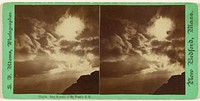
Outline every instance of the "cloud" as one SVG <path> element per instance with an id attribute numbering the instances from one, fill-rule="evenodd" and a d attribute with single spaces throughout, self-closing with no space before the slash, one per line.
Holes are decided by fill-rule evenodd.
<path id="1" fill-rule="evenodd" d="M 36 41 L 35 44 L 27 34 L 22 34 L 15 37 L 15 60 L 17 61 L 32 60 L 35 56 L 38 50 L 39 45 L 38 44 Z"/>
<path id="2" fill-rule="evenodd" d="M 81 57 L 71 54 L 51 54 L 50 56 L 48 55 L 36 56 L 33 60 L 21 61 L 15 61 L 15 76 L 18 77 L 28 77 L 38 75 L 52 75 L 52 74 L 56 75 L 60 73 L 69 72 L 77 72 L 79 76 L 83 74 L 87 74 L 94 70 L 97 70 L 98 68 L 98 61 L 96 61 L 96 58 L 99 58 L 91 54 L 89 54 L 81 58 Z M 97 64 L 96 66 L 93 64 Z M 94 66 L 96 67 L 93 67 Z"/>
<path id="3" fill-rule="evenodd" d="M 116 34 L 113 34 L 115 35 L 108 37 L 110 38 L 104 38 L 104 39 L 102 38 L 101 42 L 100 46 L 101 45 L 100 49 L 101 53 L 102 61 L 106 61 L 110 59 L 114 59 L 115 58 L 116 60 L 120 60 L 124 58 L 122 57 L 126 57 L 129 53 L 134 53 L 134 49 L 132 48 L 132 44 L 128 41 L 125 39 L 124 39 L 120 36 Z"/>
<path id="4" fill-rule="evenodd" d="M 148 61 L 144 58 L 139 55 L 134 55 L 136 56 L 130 56 L 126 58 L 126 59 L 122 61 L 112 62 L 103 62 L 100 64 L 101 70 L 101 72 L 100 73 L 102 78 L 107 77 L 121 77 L 127 75 L 133 74 L 137 74 L 141 72 L 141 70 L 149 68 Z"/>
<path id="5" fill-rule="evenodd" d="M 60 51 L 66 54 L 71 53 L 72 53 L 79 56 L 83 56 L 89 53 L 91 53 L 96 56 L 99 56 L 99 48 L 98 43 L 99 45 L 99 40 L 98 38 L 96 39 L 82 40 L 78 40 L 81 42 L 73 41 L 61 40 L 60 43 L 61 47 L 60 45 Z"/>
<path id="6" fill-rule="evenodd" d="M 113 6 L 115 7 L 111 6 L 103 6 L 101 10 L 101 13 L 102 17 L 108 16 L 112 18 L 118 18 L 125 19 L 136 22 L 138 24 L 142 25 L 146 24 L 149 20 L 151 18 L 156 14 L 158 9 L 163 6 L 156 6 L 158 7 L 152 6 Z M 104 20 L 103 18 L 102 20 Z"/>
<path id="7" fill-rule="evenodd" d="M 69 6 L 59 6 L 59 7 L 48 5 L 43 6 L 43 5 L 32 6 L 20 5 L 21 6 L 16 6 L 15 9 L 16 9 L 15 13 L 16 11 L 16 16 L 21 17 L 28 17 L 37 19 L 41 21 L 43 21 L 47 23 L 53 23 L 57 22 L 60 17 L 64 14 L 65 14 L 66 10 L 69 9 Z M 52 13 L 53 12 L 55 13 Z"/>
<path id="8" fill-rule="evenodd" d="M 154 40 L 151 42 L 152 48 L 152 50 L 151 51 L 156 54 L 163 55 L 167 55 L 170 59 L 170 61 L 171 63 L 180 62 L 183 66 L 184 68 L 185 59 L 184 61 L 185 51 L 184 46 L 185 42 L 182 40 L 172 40 L 171 42 L 167 41 L 162 41 Z"/>
<path id="9" fill-rule="evenodd" d="M 97 45 L 98 43 L 99 45 L 99 38 L 95 38 L 93 39 L 89 39 L 81 40 L 80 44 L 81 42 L 81 47 L 86 48 L 93 47 Z"/>
<path id="10" fill-rule="evenodd" d="M 15 57 L 15 61 L 25 61 L 26 59 L 26 57 L 33 57 L 31 58 L 26 60 L 34 59 L 32 58 L 34 57 L 30 55 L 32 55 L 45 54 L 43 53 L 47 54 L 50 52 L 55 51 L 52 49 L 55 45 L 55 41 L 56 41 L 58 37 L 52 32 L 48 29 L 53 25 L 38 20 L 34 18 L 26 17 L 17 17 L 16 20 L 16 26 L 19 25 L 19 27 L 21 22 L 26 21 L 27 24 L 26 27 L 22 24 L 25 27 L 18 28 L 17 26 L 15 29 L 15 51 L 16 55 Z M 20 52 L 21 49 L 25 50 L 22 52 Z M 28 29 L 29 31 L 25 30 Z M 22 58 L 25 57 L 24 59 Z M 26 51 L 28 52 L 25 52 Z"/>
<path id="11" fill-rule="evenodd" d="M 14 62 L 14 68 L 15 66 L 14 71 L 15 77 L 27 77 L 40 74 L 44 74 L 48 72 L 50 70 L 57 67 L 57 65 L 52 63 L 56 62 L 52 60 L 49 59 L 49 58 L 39 57 L 41 58 L 37 58 L 37 60 L 31 60 L 23 62 Z"/>
<path id="12" fill-rule="evenodd" d="M 69 14 L 76 15 L 74 16 L 78 16 L 82 19 L 84 19 L 85 28 L 82 33 L 79 33 L 81 34 L 77 36 L 77 39 L 80 40 L 94 39 L 99 38 L 99 7 L 95 6 L 77 6 L 76 8 L 80 9 L 79 10 L 78 12 L 80 13 L 74 13 L 78 11 L 73 11 L 76 9 L 71 9 L 73 10 L 69 11 Z"/>

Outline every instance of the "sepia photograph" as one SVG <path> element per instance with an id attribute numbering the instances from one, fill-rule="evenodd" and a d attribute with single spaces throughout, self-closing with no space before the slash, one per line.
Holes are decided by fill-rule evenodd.
<path id="1" fill-rule="evenodd" d="M 198 43 L 198 27 L 199 23 L 198 2 L 192 2 L 124 2 L 65 2 L 6 2 L 2 3 L 2 64 L 1 76 L 2 80 L 2 93 L 1 95 L 3 99 L 16 99 L 67 100 L 150 100 L 173 100 L 198 99 L 198 87 L 200 82 L 198 74 Z"/>
<path id="2" fill-rule="evenodd" d="M 118 6 L 113 6 L 101 6 L 100 29 L 100 93 L 103 94 L 185 94 L 185 6 L 183 5 L 169 6 L 165 5 L 161 6 Z"/>
<path id="3" fill-rule="evenodd" d="M 94 94 L 99 93 L 99 37 L 99 6 L 90 6 L 76 5 L 72 6 L 66 5 L 15 5 L 15 32 L 14 63 L 14 94 Z"/>
<path id="4" fill-rule="evenodd" d="M 15 5 L 15 31 L 14 76 L 14 93 L 17 94 L 185 94 L 185 5 L 168 6 L 166 5 L 160 6 L 108 6 L 104 6 L 52 5 Z"/>

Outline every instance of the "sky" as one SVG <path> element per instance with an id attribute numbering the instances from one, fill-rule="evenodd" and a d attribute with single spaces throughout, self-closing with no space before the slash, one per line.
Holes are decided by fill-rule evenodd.
<path id="1" fill-rule="evenodd" d="M 87 75 L 95 71 L 99 70 L 99 6 L 45 6 L 15 6 L 15 42 L 14 79 L 14 93 L 61 93 L 69 86 L 73 83 L 82 75 Z"/>
<path id="2" fill-rule="evenodd" d="M 184 17 L 185 7 L 183 6 L 102 6 L 101 9 L 100 36 L 100 76 L 101 76 L 100 83 L 100 92 L 105 94 L 110 93 L 118 93 L 147 94 L 151 94 L 163 84 L 173 75 L 180 75 L 185 69 L 185 61 L 184 59 L 185 55 L 184 51 L 185 33 Z"/>

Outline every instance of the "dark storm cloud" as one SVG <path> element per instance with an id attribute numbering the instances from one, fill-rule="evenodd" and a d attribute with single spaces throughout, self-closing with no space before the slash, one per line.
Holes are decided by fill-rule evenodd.
<path id="1" fill-rule="evenodd" d="M 184 39 L 185 35 L 185 6 L 181 6 L 183 5 L 179 6 L 166 6 L 160 7 L 157 13 L 158 13 L 158 15 L 163 17 L 170 18 L 174 23 L 175 24 L 174 29 L 172 32 L 170 31 L 167 32 L 169 36 L 166 39 L 170 40 L 175 39 L 180 39 L 180 38 Z"/>
<path id="2" fill-rule="evenodd" d="M 122 25 L 122 23 L 118 20 L 114 19 L 116 18 L 112 19 L 114 18 L 109 18 L 109 16 L 104 16 L 106 15 L 103 16 L 102 14 L 101 19 L 101 23 L 100 27 L 101 25 L 100 29 L 101 27 L 101 32 L 100 36 L 101 38 L 104 37 L 102 38 L 106 37 L 104 38 L 111 36 L 115 34 L 119 34 L 124 33 L 124 25 Z"/>
<path id="3" fill-rule="evenodd" d="M 141 46 L 141 43 L 145 43 L 142 41 L 145 41 L 150 38 L 150 37 L 145 34 L 140 32 L 145 32 L 145 27 L 147 27 L 149 20 L 156 14 L 159 7 L 150 7 L 151 9 L 144 7 L 136 6 L 132 7 L 124 6 L 103 6 L 101 10 L 101 36 L 100 34 L 101 40 L 100 45 L 101 45 L 100 49 L 101 53 L 101 60 L 103 60 L 109 57 L 112 57 L 119 58 L 123 55 L 132 54 L 136 54 L 135 49 L 139 50 L 145 53 L 144 45 Z M 147 13 L 142 13 L 144 12 L 149 12 Z M 127 9 L 131 9 L 132 10 L 127 10 Z"/>
<path id="4" fill-rule="evenodd" d="M 79 45 L 79 43 L 75 41 L 72 41 L 62 40 L 58 43 L 62 46 L 61 47 L 63 46 L 64 47 L 74 48 L 72 47 Z"/>
<path id="5" fill-rule="evenodd" d="M 98 35 L 99 15 L 98 16 L 99 8 L 95 6 L 64 6 L 58 5 L 60 6 L 45 5 L 39 6 L 41 5 L 33 6 L 28 6 L 22 5 L 24 6 L 16 6 L 15 9 L 16 16 L 15 14 L 16 25 L 15 23 L 16 28 L 16 32 L 20 34 L 22 31 L 22 33 L 26 32 L 29 34 L 33 29 L 32 23 L 29 21 L 33 18 L 44 22 L 42 23 L 47 23 L 50 25 L 46 26 L 45 25 L 45 29 L 51 30 L 54 29 L 51 25 L 52 24 L 56 23 L 61 17 L 67 13 L 72 16 L 76 16 L 82 19 L 84 19 L 84 24 L 85 22 L 86 26 L 84 33 L 86 34 L 82 34 L 78 37 L 86 37 L 96 36 Z M 51 32 L 53 31 L 50 32 L 53 34 L 55 34 Z"/>
<path id="6" fill-rule="evenodd" d="M 62 15 L 64 15 L 68 7 L 69 6 L 60 6 L 58 7 L 49 5 L 48 7 L 48 5 L 34 6 L 24 6 L 26 5 L 22 6 L 22 5 L 20 6 L 15 6 L 16 11 L 15 9 L 16 16 L 21 17 L 26 17 L 35 18 L 41 21 L 44 21 L 49 23 L 53 23 L 57 22 Z"/>
<path id="7" fill-rule="evenodd" d="M 81 9 L 83 14 L 82 15 L 84 18 L 85 28 L 82 33 L 78 36 L 77 37 L 78 40 L 93 40 L 97 38 L 99 38 L 99 8 L 94 6 L 88 6 L 86 7 Z M 86 9 L 84 13 L 83 10 L 83 9 Z M 76 13 L 79 14 L 81 13 Z"/>
<path id="8" fill-rule="evenodd" d="M 170 58 L 170 62 L 173 63 L 177 62 L 177 61 L 182 64 L 184 68 L 185 59 L 184 58 L 185 51 L 184 47 L 185 41 L 183 40 L 173 40 L 170 42 L 166 41 L 162 41 L 154 40 L 151 42 L 152 48 L 152 52 L 153 52 L 159 55 L 166 55 Z"/>
<path id="9" fill-rule="evenodd" d="M 21 58 L 22 61 L 23 56 L 34 55 L 32 54 L 37 55 L 36 53 L 41 54 L 46 54 L 45 50 L 51 51 L 51 52 L 55 51 L 52 49 L 53 44 L 51 43 L 54 41 L 58 38 L 54 33 L 49 30 L 49 29 L 53 26 L 49 24 L 34 18 L 29 17 L 17 16 L 16 14 L 15 21 L 16 21 L 15 24 L 15 53 L 19 55 L 14 56 L 16 57 L 15 60 L 18 61 L 18 58 Z M 24 58 L 23 61 L 27 59 L 28 60 L 29 60 L 28 58 Z M 17 14 L 19 9 L 17 10 L 16 11 Z"/>
<path id="10" fill-rule="evenodd" d="M 99 56 L 99 48 L 97 47 L 94 48 L 89 50 L 85 49 L 74 50 L 74 49 L 67 47 L 65 48 L 61 48 L 60 51 L 66 54 L 70 53 L 71 55 L 71 53 L 76 55 L 79 56 L 85 56 L 85 54 L 90 53 L 91 53 L 96 56 Z"/>
<path id="11" fill-rule="evenodd" d="M 33 30 L 33 26 L 30 20 L 28 19 L 23 18 L 19 17 L 16 17 L 15 20 L 15 33 L 21 34 L 26 33 L 31 33 Z"/>
<path id="12" fill-rule="evenodd" d="M 99 47 L 96 47 L 90 50 L 88 50 L 88 53 L 91 53 L 95 55 L 95 56 L 99 56 Z"/>
<path id="13" fill-rule="evenodd" d="M 184 21 L 185 8 L 186 7 L 182 5 L 178 6 L 179 5 L 175 6 L 163 6 L 159 9 L 161 9 L 160 14 L 160 15 L 168 17 L 174 19 L 179 19 L 179 21 Z M 182 25 L 184 22 L 181 22 Z"/>
<path id="14" fill-rule="evenodd" d="M 111 45 L 109 40 L 108 39 L 106 40 L 102 40 L 100 46 L 101 46 L 100 49 L 101 55 L 101 59 L 102 61 L 107 59 L 111 57 L 116 58 L 116 59 L 123 55 L 121 46 L 111 47 L 113 48 L 110 47 Z M 102 41 L 104 41 L 103 43 L 102 45 Z"/>
<path id="15" fill-rule="evenodd" d="M 71 53 L 75 54 L 79 56 L 83 56 L 87 53 L 91 53 L 96 56 L 99 56 L 99 47 L 97 46 L 99 43 L 99 39 L 97 39 L 99 38 L 95 39 L 81 40 L 80 42 L 74 41 L 61 40 L 60 43 L 61 46 L 60 51 L 64 53 Z"/>
<path id="16" fill-rule="evenodd" d="M 86 25 L 86 27 L 82 33 L 82 35 L 81 33 L 78 37 L 77 35 L 77 39 L 83 39 L 92 38 L 99 37 L 99 28 L 97 24 L 90 23 L 90 24 L 87 25 L 90 26 L 94 26 L 90 28 L 89 29 Z"/>
<path id="17" fill-rule="evenodd" d="M 103 6 L 101 10 L 101 13 L 102 17 L 109 16 L 111 18 L 116 18 L 127 19 L 132 21 L 136 21 L 135 22 L 142 25 L 147 23 L 149 20 L 150 19 L 156 14 L 158 9 L 159 9 L 159 5 L 158 7 L 144 6 Z"/>
<path id="18" fill-rule="evenodd" d="M 65 47 L 67 48 L 62 48 L 61 47 L 60 52 L 67 54 L 74 54 L 78 56 L 82 56 L 81 57 L 85 55 L 86 53 L 86 51 L 84 50 L 75 50 L 69 47 Z"/>
<path id="19" fill-rule="evenodd" d="M 134 55 L 136 56 L 131 56 L 124 60 L 125 61 L 109 62 L 103 62 L 100 64 L 101 70 L 100 68 L 101 72 L 100 73 L 102 78 L 107 77 L 105 78 L 110 77 L 121 77 L 127 75 L 133 74 L 137 74 L 140 73 L 141 70 L 149 68 L 148 61 L 144 58 L 138 55 Z"/>
<path id="20" fill-rule="evenodd" d="M 87 48 L 87 47 L 91 47 L 95 46 L 99 44 L 99 38 L 95 39 L 81 40 L 80 44 L 81 43 L 82 43 L 81 46 Z"/>

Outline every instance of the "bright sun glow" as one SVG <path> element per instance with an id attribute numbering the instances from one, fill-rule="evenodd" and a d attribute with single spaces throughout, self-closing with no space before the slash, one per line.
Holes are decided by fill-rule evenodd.
<path id="1" fill-rule="evenodd" d="M 173 21 L 169 18 L 164 17 L 160 17 L 160 18 L 155 20 L 154 24 L 147 29 L 149 33 L 153 35 L 159 40 L 166 40 L 164 39 L 168 36 L 167 31 L 172 31 L 174 26 L 174 25 Z"/>
<path id="2" fill-rule="evenodd" d="M 153 62 L 148 64 L 150 65 L 149 66 L 150 68 L 143 70 L 142 73 L 146 74 L 151 73 L 157 71 L 169 71 L 171 75 L 175 75 L 180 74 L 183 72 L 184 72 L 184 68 L 179 68 L 183 66 L 179 65 L 181 64 L 177 62 L 172 64 L 168 64 L 170 63 L 170 58 L 164 55 L 159 55 L 151 53 L 148 53 L 150 54 L 146 54 L 142 56 L 149 61 Z"/>
<path id="3" fill-rule="evenodd" d="M 76 37 L 83 31 L 85 27 L 84 23 L 80 18 L 76 17 L 69 16 L 69 17 L 63 19 L 62 17 L 61 21 L 62 20 L 60 24 L 56 27 L 56 33 L 61 36 L 64 36 L 66 40 L 71 41 L 76 41 Z"/>
<path id="4" fill-rule="evenodd" d="M 94 72 L 94 67 L 93 69 L 91 64 L 87 59 L 91 59 L 92 61 L 94 58 L 95 57 L 91 54 L 87 54 L 86 58 L 88 58 L 86 59 L 84 58 L 82 58 L 76 55 L 72 54 L 66 54 L 58 53 L 56 54 L 50 54 L 51 58 L 57 62 L 59 63 L 56 63 L 58 67 L 53 69 L 50 71 L 49 72 L 50 74 L 54 74 L 59 73 L 66 71 L 73 71 L 80 72 L 82 74 L 88 74 L 92 72 L 93 70 Z"/>

